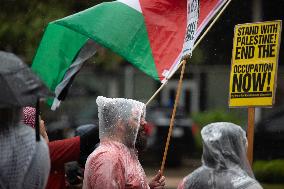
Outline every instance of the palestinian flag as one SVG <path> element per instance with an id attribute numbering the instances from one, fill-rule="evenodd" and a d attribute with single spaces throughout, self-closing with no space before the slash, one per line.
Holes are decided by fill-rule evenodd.
<path id="1" fill-rule="evenodd" d="M 83 62 L 95 54 L 96 46 L 98 44 L 108 48 L 123 57 L 133 65 L 153 78 L 162 82 L 166 80 L 171 73 L 175 72 L 181 57 L 186 54 L 191 54 L 193 44 L 195 40 L 212 18 L 224 4 L 227 0 L 184 0 L 119 0 L 112 2 L 106 2 L 85 10 L 76 14 L 49 23 L 46 29 L 43 37 L 32 64 L 32 68 L 50 89 L 55 92 L 56 98 L 53 104 L 53 110 L 58 104 L 59 100 L 63 100 L 66 94 L 68 87 L 81 67 Z"/>

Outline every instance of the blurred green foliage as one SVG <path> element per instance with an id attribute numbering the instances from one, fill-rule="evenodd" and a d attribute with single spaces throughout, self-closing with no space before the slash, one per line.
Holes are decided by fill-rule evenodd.
<path id="1" fill-rule="evenodd" d="M 201 153 L 202 151 L 202 145 L 201 134 L 200 132 L 202 128 L 208 124 L 215 122 L 231 122 L 239 125 L 243 125 L 243 123 L 237 114 L 232 112 L 228 112 L 224 110 L 220 109 L 216 109 L 218 110 L 215 110 L 203 112 L 196 113 L 192 115 L 192 118 L 195 124 L 195 127 L 196 131 L 194 137 L 195 137 L 196 147 L 198 152 Z"/>
<path id="2" fill-rule="evenodd" d="M 270 184 L 264 183 L 266 184 L 261 183 L 261 185 L 263 188 L 264 189 L 283 189 L 284 188 L 284 184 Z"/>
<path id="3" fill-rule="evenodd" d="M 230 122 L 241 125 L 242 123 L 242 122 L 235 113 L 229 112 L 226 111 L 221 109 L 216 109 L 218 110 L 215 110 L 203 112 L 193 114 L 192 118 L 196 124 L 198 124 L 201 128 L 210 123 L 215 122 Z"/>
<path id="4" fill-rule="evenodd" d="M 276 159 L 278 160 L 264 161 L 255 161 L 253 165 L 253 169 L 256 179 L 261 182 L 270 183 L 284 183 L 284 159 Z"/>
<path id="5" fill-rule="evenodd" d="M 43 0 L 1 0 L 0 13 L 0 21 L 1 25 L 0 30 L 0 50 L 12 52 L 20 56 L 23 60 L 29 64 L 31 63 L 44 31 L 44 30 L 49 22 L 53 21 L 80 11 L 93 6 L 103 1 L 101 0 Z M 120 58 L 115 55 L 111 54 L 107 52 L 104 56 L 107 57 L 115 57 L 115 60 Z"/>

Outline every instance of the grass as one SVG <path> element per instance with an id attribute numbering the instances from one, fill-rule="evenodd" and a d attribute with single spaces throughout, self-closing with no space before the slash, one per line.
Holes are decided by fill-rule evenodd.
<path id="1" fill-rule="evenodd" d="M 261 182 L 261 186 L 264 188 L 262 189 L 284 189 L 284 184 L 262 184 Z"/>
<path id="2" fill-rule="evenodd" d="M 255 161 L 253 165 L 253 170 L 256 178 L 259 182 L 266 183 L 279 183 L 284 184 L 284 159 L 274 159 L 276 160 L 264 161 Z"/>

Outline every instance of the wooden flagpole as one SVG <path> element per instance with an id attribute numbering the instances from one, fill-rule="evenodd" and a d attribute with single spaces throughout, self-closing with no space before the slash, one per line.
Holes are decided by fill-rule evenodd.
<path id="1" fill-rule="evenodd" d="M 175 116 L 177 107 L 179 100 L 182 84 L 184 72 L 185 68 L 186 60 L 184 60 L 180 63 L 182 63 L 182 68 L 179 81 L 176 95 L 175 100 L 174 106 L 171 118 L 169 130 L 168 134 L 165 148 L 164 152 L 163 157 L 161 168 L 161 174 L 163 175 L 165 163 L 167 155 L 169 145 L 170 141 L 170 140 L 172 133 L 174 121 Z"/>
<path id="2" fill-rule="evenodd" d="M 194 45 L 192 51 L 197 47 L 202 40 L 212 27 L 219 18 L 230 3 L 233 0 L 229 0 L 224 6 L 218 14 L 211 23 L 205 31 L 197 41 Z M 146 105 L 148 105 L 157 95 L 168 82 L 169 79 L 171 79 L 175 72 L 173 72 L 167 79 L 159 88 L 151 97 L 147 102 Z M 182 61 L 181 63 L 179 63 L 178 67 L 179 69 L 182 64 Z"/>
<path id="3" fill-rule="evenodd" d="M 162 162 L 161 167 L 161 173 L 163 176 L 164 170 L 164 168 L 166 160 L 168 149 L 173 128 L 174 120 L 178 103 L 180 95 L 183 77 L 185 68 L 186 60 L 182 60 L 178 66 L 178 70 L 182 64 L 182 68 L 178 85 L 177 92 L 175 99 L 174 107 L 173 112 L 171 118 L 169 130 L 168 134 Z M 205 31 L 198 40 L 193 47 L 193 51 L 209 31 L 225 10 L 232 0 L 229 0 L 221 10 Z M 149 104 L 162 89 L 168 82 L 168 80 L 174 75 L 174 71 L 167 79 L 166 82 L 162 84 L 159 88 L 152 96 L 148 101 L 146 104 L 147 105 Z"/>
<path id="4" fill-rule="evenodd" d="M 248 107 L 248 122 L 247 135 L 248 143 L 247 156 L 250 164 L 252 167 L 253 159 L 253 152 L 254 136 L 254 130 L 255 114 L 255 107 Z"/>

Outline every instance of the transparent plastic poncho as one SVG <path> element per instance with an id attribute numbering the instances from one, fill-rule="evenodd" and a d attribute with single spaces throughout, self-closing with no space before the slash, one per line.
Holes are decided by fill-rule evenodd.
<path id="1" fill-rule="evenodd" d="M 202 166 L 197 169 L 192 173 L 185 177 L 181 188 L 192 189 L 240 189 L 247 189 L 253 188 L 257 189 L 261 187 L 255 179 L 252 171 L 246 156 L 247 142 L 246 136 L 244 130 L 239 126 L 232 123 L 222 122 L 210 124 L 204 127 L 201 132 L 203 145 Z"/>
<path id="2" fill-rule="evenodd" d="M 100 142 L 99 146 L 89 156 L 86 163 L 84 174 L 83 189 L 89 189 L 93 188 L 100 189 L 115 189 L 134 188 L 147 189 L 149 188 L 145 173 L 138 159 L 137 152 L 135 148 L 135 143 L 141 119 L 145 114 L 145 105 L 142 103 L 131 99 L 115 98 L 107 98 L 99 96 L 96 101 L 98 105 L 99 128 Z"/>
<path id="3" fill-rule="evenodd" d="M 96 101 L 98 106 L 99 128 L 99 133 L 100 139 L 105 139 L 109 138 L 110 139 L 116 137 L 120 137 L 123 142 L 128 143 L 135 144 L 135 142 L 140 124 L 141 117 L 145 117 L 145 104 L 131 99 L 119 98 L 107 98 L 102 96 L 98 96 Z"/>

